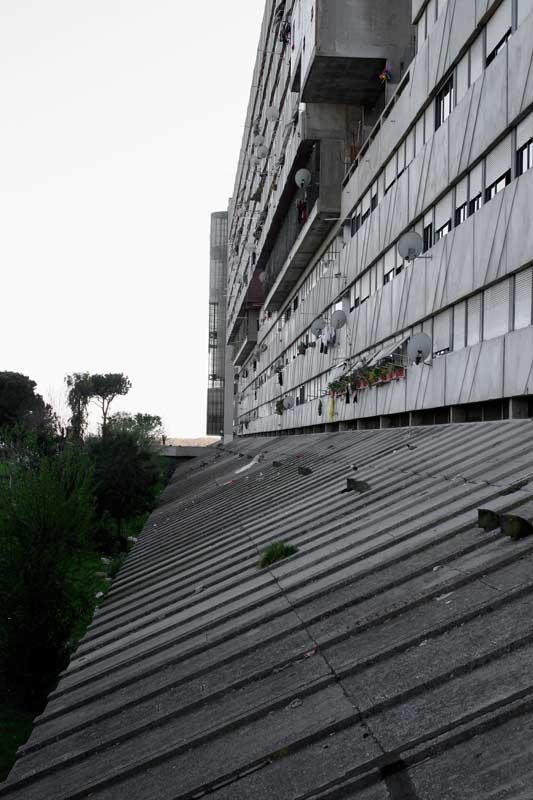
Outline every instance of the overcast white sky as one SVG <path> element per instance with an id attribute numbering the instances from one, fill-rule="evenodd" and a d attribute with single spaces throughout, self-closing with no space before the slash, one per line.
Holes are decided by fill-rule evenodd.
<path id="1" fill-rule="evenodd" d="M 263 0 L 203 0 L 0 0 L 0 178 L 1 370 L 21 371 L 37 381 L 42 396 L 62 397 L 64 375 L 73 371 L 126 372 L 132 381 L 133 390 L 115 408 L 161 414 L 170 436 L 200 436 L 205 434 L 209 241 L 210 212 L 224 209 L 232 190 L 263 9 Z"/>

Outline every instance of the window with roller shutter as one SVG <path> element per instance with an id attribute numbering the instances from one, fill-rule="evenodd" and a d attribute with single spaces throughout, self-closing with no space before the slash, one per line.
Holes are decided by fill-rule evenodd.
<path id="1" fill-rule="evenodd" d="M 468 299 L 467 304 L 467 346 L 472 346 L 480 342 L 481 334 L 481 293 L 480 293 Z"/>
<path id="2" fill-rule="evenodd" d="M 510 301 L 510 290 L 511 284 L 509 278 L 485 290 L 483 294 L 483 339 L 488 340 L 503 335 L 509 331 Z"/>
<path id="3" fill-rule="evenodd" d="M 531 267 L 516 274 L 514 284 L 514 329 L 520 329 L 529 326 L 532 322 L 533 294 L 533 269 Z"/>

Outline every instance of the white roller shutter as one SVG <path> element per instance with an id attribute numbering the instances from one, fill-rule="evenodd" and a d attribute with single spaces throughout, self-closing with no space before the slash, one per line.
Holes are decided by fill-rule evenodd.
<path id="1" fill-rule="evenodd" d="M 392 247 L 385 253 L 384 262 L 384 271 L 386 275 L 391 269 L 395 268 L 396 264 L 396 247 Z"/>
<path id="2" fill-rule="evenodd" d="M 415 148 L 414 145 L 414 139 L 415 133 L 413 128 L 409 133 L 406 140 L 406 166 L 409 166 L 414 157 Z"/>
<path id="3" fill-rule="evenodd" d="M 437 204 L 435 208 L 435 230 L 437 231 L 445 225 L 449 221 L 452 219 L 452 193 L 448 192 Z"/>
<path id="4" fill-rule="evenodd" d="M 479 293 L 468 299 L 467 304 L 467 346 L 471 346 L 476 344 L 480 341 L 481 305 L 481 293 Z"/>
<path id="5" fill-rule="evenodd" d="M 367 192 L 364 196 L 362 200 L 362 214 L 363 216 L 368 212 L 370 211 L 370 192 Z"/>
<path id="6" fill-rule="evenodd" d="M 435 129 L 435 103 L 432 101 L 425 111 L 425 135 L 426 141 L 431 137 Z"/>
<path id="7" fill-rule="evenodd" d="M 533 136 L 533 113 L 530 113 L 517 127 L 517 137 L 516 146 L 518 150 L 529 141 Z"/>
<path id="8" fill-rule="evenodd" d="M 387 190 L 392 184 L 396 178 L 396 153 L 387 164 L 385 168 L 385 190 Z"/>
<path id="9" fill-rule="evenodd" d="M 433 224 L 433 209 L 429 210 L 424 216 L 424 221 L 423 225 L 424 229 L 429 225 Z"/>
<path id="10" fill-rule="evenodd" d="M 531 267 L 518 273 L 515 277 L 514 306 L 514 328 L 518 329 L 526 327 L 530 325 L 532 321 L 533 283 L 533 269 Z"/>
<path id="11" fill-rule="evenodd" d="M 468 175 L 457 184 L 456 188 L 456 192 L 455 207 L 459 208 L 467 202 L 468 198 Z"/>
<path id="12" fill-rule="evenodd" d="M 360 297 L 362 301 L 369 297 L 370 293 L 370 273 L 368 270 L 361 278 L 361 292 Z"/>
<path id="13" fill-rule="evenodd" d="M 397 171 L 399 176 L 405 169 L 406 164 L 405 153 L 405 141 L 398 150 L 397 155 Z"/>
<path id="14" fill-rule="evenodd" d="M 472 169 L 469 175 L 469 200 L 473 200 L 476 196 L 482 192 L 482 163 L 480 162 L 477 166 Z"/>
<path id="15" fill-rule="evenodd" d="M 466 309 L 466 304 L 463 300 L 463 302 L 456 304 L 453 309 L 453 350 L 456 351 L 465 347 L 465 331 Z"/>
<path id="16" fill-rule="evenodd" d="M 489 20 L 486 27 L 486 52 L 488 56 L 503 38 L 512 26 L 512 5 L 511 0 L 504 0 L 493 15 Z"/>
<path id="17" fill-rule="evenodd" d="M 482 35 L 481 33 L 472 44 L 470 50 L 470 86 L 474 83 L 481 74 L 483 70 L 483 42 Z"/>
<path id="18" fill-rule="evenodd" d="M 485 188 L 490 186 L 511 168 L 511 136 L 509 135 L 489 153 L 486 159 L 486 165 Z"/>
<path id="19" fill-rule="evenodd" d="M 424 137 L 424 115 L 422 115 L 417 122 L 415 127 L 416 145 L 416 153 L 420 153 L 420 152 L 424 145 L 425 140 Z"/>
<path id="20" fill-rule="evenodd" d="M 450 310 L 448 309 L 435 316 L 433 330 L 433 354 L 450 348 L 450 317 Z"/>
<path id="21" fill-rule="evenodd" d="M 487 289 L 483 293 L 483 339 L 487 340 L 503 335 L 509 331 L 510 286 L 510 280 L 507 279 Z"/>
<path id="22" fill-rule="evenodd" d="M 458 64 L 457 69 L 456 94 L 457 104 L 463 98 L 467 91 L 469 86 L 469 54 L 467 52 Z"/>
<path id="23" fill-rule="evenodd" d="M 533 9 L 533 0 L 518 0 L 517 23 L 519 26 L 531 12 Z"/>

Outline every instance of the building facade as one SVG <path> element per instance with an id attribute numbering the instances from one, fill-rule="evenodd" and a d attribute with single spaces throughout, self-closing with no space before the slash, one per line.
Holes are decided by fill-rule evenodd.
<path id="1" fill-rule="evenodd" d="M 209 316 L 209 330 L 208 349 L 209 353 L 208 368 L 207 435 L 222 435 L 224 428 L 224 395 L 226 360 L 226 299 L 227 265 L 227 244 L 228 216 L 227 212 L 216 212 L 211 215 L 210 242 Z"/>
<path id="2" fill-rule="evenodd" d="M 242 435 L 408 425 L 532 416 L 533 412 L 533 230 L 526 217 L 533 198 L 533 0 L 437 0 L 371 4 L 349 0 L 332 3 L 301 0 L 291 3 L 267 2 L 234 192 L 229 211 L 227 335 L 238 374 L 237 432 Z M 404 260 L 397 245 L 412 231 L 420 235 L 420 256 Z M 428 350 L 415 366 L 408 353 L 409 344 L 420 331 L 427 335 Z M 332 332 L 335 311 L 343 311 L 344 326 Z"/>

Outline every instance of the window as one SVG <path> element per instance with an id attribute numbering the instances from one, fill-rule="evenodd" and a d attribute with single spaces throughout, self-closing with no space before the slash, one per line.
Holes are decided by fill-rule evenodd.
<path id="1" fill-rule="evenodd" d="M 435 130 L 437 130 L 447 118 L 453 109 L 454 95 L 454 89 L 453 74 L 445 84 L 436 96 L 435 117 Z"/>
<path id="2" fill-rule="evenodd" d="M 468 206 L 469 216 L 473 214 L 478 211 L 481 207 L 482 203 L 482 194 L 480 193 L 470 200 Z"/>
<path id="3" fill-rule="evenodd" d="M 488 66 L 497 56 L 502 51 L 511 35 L 512 25 L 512 4 L 511 0 L 503 0 L 503 1 L 489 20 L 486 27 L 486 65 Z"/>
<path id="4" fill-rule="evenodd" d="M 470 86 L 481 76 L 483 69 L 483 34 L 481 33 L 473 43 L 470 49 Z"/>
<path id="5" fill-rule="evenodd" d="M 495 181 L 486 189 L 485 194 L 485 200 L 488 201 L 492 199 L 492 198 L 509 184 L 511 180 L 511 170 L 508 170 L 505 174 Z"/>
<path id="6" fill-rule="evenodd" d="M 433 332 L 433 357 L 441 356 L 449 352 L 450 348 L 451 331 L 450 329 L 451 315 L 449 309 L 436 315 L 434 319 Z"/>
<path id="7" fill-rule="evenodd" d="M 384 285 L 392 281 L 393 277 L 394 277 L 395 269 L 393 268 L 394 269 L 390 270 L 384 274 Z"/>
<path id="8" fill-rule="evenodd" d="M 487 289 L 483 293 L 483 339 L 487 340 L 503 335 L 509 331 L 510 291 L 510 279 L 507 279 Z"/>
<path id="9" fill-rule="evenodd" d="M 471 346 L 479 343 L 481 336 L 481 295 L 480 293 L 468 299 L 467 304 L 467 346 Z"/>
<path id="10" fill-rule="evenodd" d="M 434 232 L 435 234 L 435 242 L 436 242 L 443 238 L 450 232 L 452 227 L 451 224 L 451 219 Z"/>
<path id="11" fill-rule="evenodd" d="M 371 191 L 371 209 L 372 211 L 377 207 L 378 203 L 378 185 L 376 181 L 372 186 Z"/>
<path id="12" fill-rule="evenodd" d="M 459 103 L 466 93 L 469 87 L 469 51 L 463 57 L 457 66 L 457 75 L 456 98 L 457 103 Z"/>
<path id="13" fill-rule="evenodd" d="M 455 305 L 453 311 L 453 350 L 456 351 L 464 348 L 465 346 L 466 309 L 466 304 L 464 301 Z"/>
<path id="14" fill-rule="evenodd" d="M 371 211 L 370 204 L 370 192 L 367 192 L 363 198 L 362 203 L 362 209 L 361 224 L 364 223 L 369 216 Z"/>
<path id="15" fill-rule="evenodd" d="M 526 327 L 530 325 L 532 321 L 533 283 L 533 270 L 531 267 L 520 272 L 515 276 L 514 287 L 514 329 L 518 329 Z"/>
<path id="16" fill-rule="evenodd" d="M 352 237 L 355 235 L 361 226 L 361 206 L 359 205 L 356 212 L 352 218 L 351 225 L 351 233 Z"/>
<path id="17" fill-rule="evenodd" d="M 424 252 L 430 249 L 433 243 L 433 225 L 434 224 L 430 223 L 424 227 L 423 236 L 423 246 Z"/>
<path id="18" fill-rule="evenodd" d="M 455 218 L 454 223 L 456 227 L 466 220 L 468 215 L 468 204 L 469 203 L 465 202 L 455 210 Z"/>
<path id="19" fill-rule="evenodd" d="M 416 147 L 416 152 L 420 153 L 424 144 L 425 140 L 424 131 L 424 114 L 418 120 L 415 127 Z"/>
<path id="20" fill-rule="evenodd" d="M 396 153 L 387 164 L 385 168 L 385 194 L 387 193 L 395 181 L 396 179 Z"/>
<path id="21" fill-rule="evenodd" d="M 533 166 L 533 114 L 529 114 L 517 127 L 516 137 L 517 157 L 517 176 L 522 175 Z"/>

